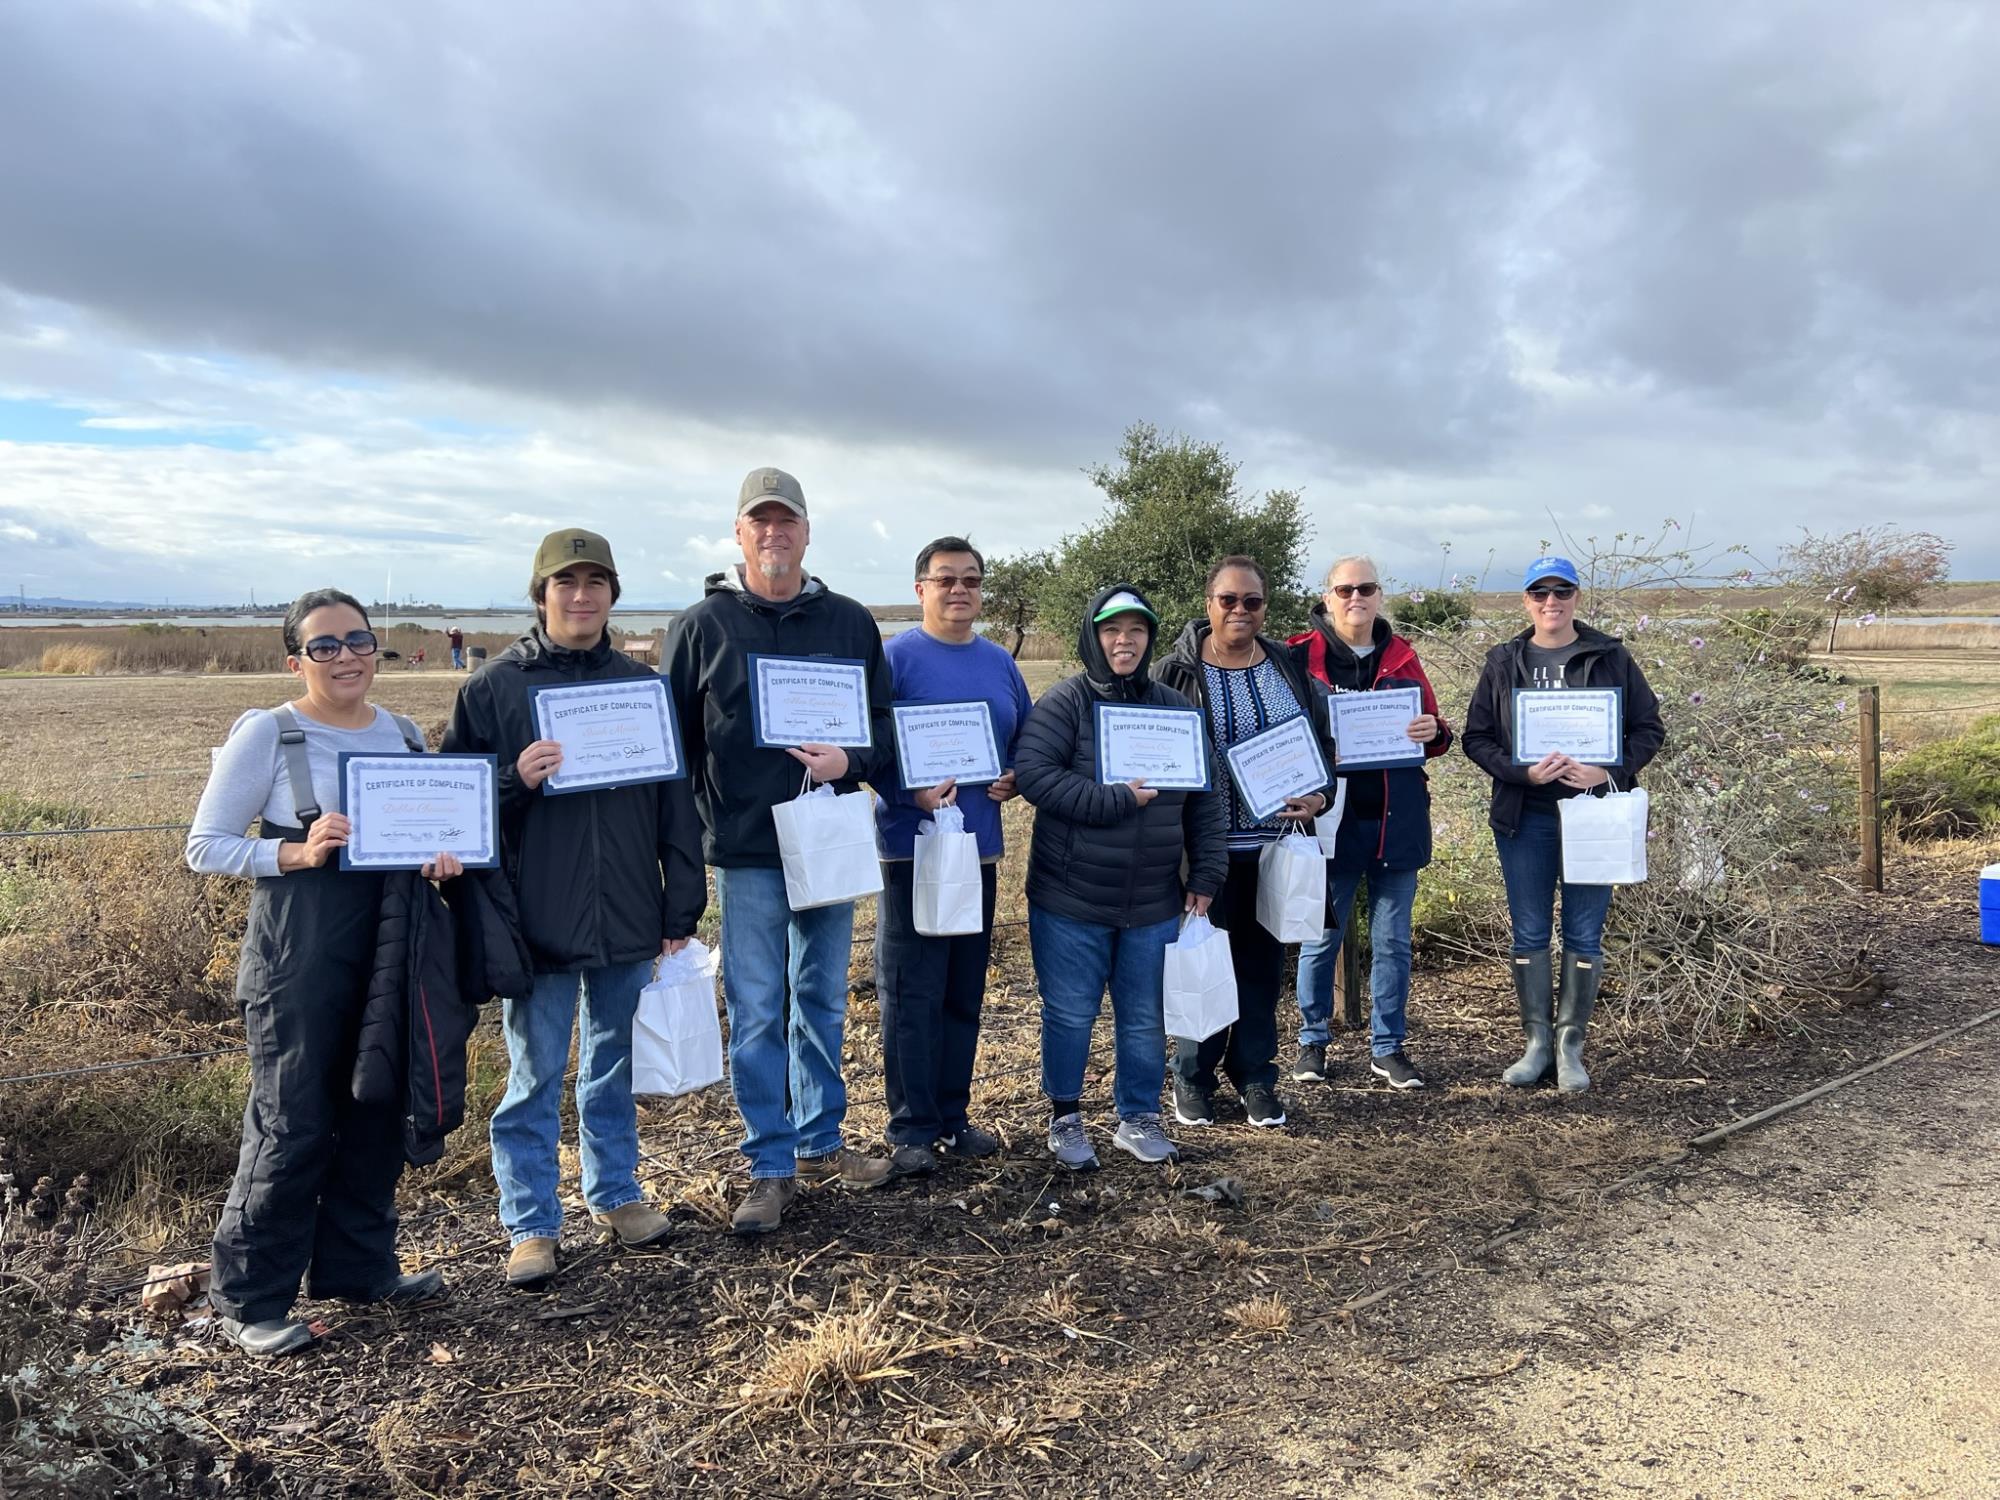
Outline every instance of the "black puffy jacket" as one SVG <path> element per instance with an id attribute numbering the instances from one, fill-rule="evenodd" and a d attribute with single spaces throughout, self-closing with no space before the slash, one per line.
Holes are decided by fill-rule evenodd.
<path id="1" fill-rule="evenodd" d="M 654 672 L 611 648 L 608 634 L 587 651 L 557 647 L 538 626 L 476 672 L 462 685 L 442 749 L 497 755 L 503 865 L 517 897 L 520 926 L 538 973 L 569 972 L 638 962 L 659 955 L 663 940 L 692 936 L 707 901 L 695 806 L 688 778 L 552 796 L 522 784 L 515 764 L 522 750 L 539 738 L 530 701 L 534 687 L 655 676 Z"/>
<path id="2" fill-rule="evenodd" d="M 804 768 L 783 749 L 757 746 L 750 699 L 749 654 L 848 659 L 866 664 L 873 745 L 848 750 L 849 773 L 834 784 L 840 792 L 852 791 L 864 780 L 893 784 L 897 777 L 892 716 L 894 681 L 883 651 L 880 626 L 864 605 L 830 591 L 815 577 L 794 600 L 776 603 L 745 589 L 735 568 L 708 577 L 704 599 L 675 618 L 668 635 L 662 672 L 673 691 L 701 820 L 703 853 L 708 863 L 723 867 L 777 867 L 781 864 L 771 808 L 801 792 Z"/>
<path id="3" fill-rule="evenodd" d="M 1020 792 L 1036 810 L 1027 881 L 1029 903 L 1076 921 L 1125 928 L 1154 924 L 1180 915 L 1188 892 L 1212 897 L 1221 890 L 1228 868 L 1226 813 L 1220 795 L 1162 790 L 1143 808 L 1126 785 L 1102 785 L 1096 780 L 1095 707 L 1101 701 L 1184 708 L 1192 706 L 1184 695 L 1149 678 L 1151 640 L 1136 672 L 1122 679 L 1112 674 L 1091 619 L 1109 596 L 1130 585 L 1115 585 L 1100 592 L 1086 608 L 1078 642 L 1084 672 L 1057 683 L 1038 699 L 1020 734 L 1014 763 Z"/>

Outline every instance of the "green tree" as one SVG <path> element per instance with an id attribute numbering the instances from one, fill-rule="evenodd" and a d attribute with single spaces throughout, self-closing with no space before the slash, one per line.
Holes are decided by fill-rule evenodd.
<path id="1" fill-rule="evenodd" d="M 1035 628 L 1039 594 L 1055 567 L 1055 556 L 1048 548 L 1014 557 L 989 558 L 985 565 L 982 615 L 995 639 L 1010 637 L 1009 650 L 1017 659 L 1028 633 Z"/>
<path id="2" fill-rule="evenodd" d="M 1302 625 L 1310 600 L 1301 581 L 1310 529 L 1296 491 L 1274 489 L 1255 499 L 1244 496 L 1237 485 L 1238 466 L 1220 447 L 1139 423 L 1125 431 L 1117 465 L 1096 465 L 1085 472 L 1107 498 L 1107 511 L 1095 524 L 1064 539 L 1038 595 L 1038 617 L 1046 629 L 1074 631 L 1091 596 L 1109 583 L 1124 580 L 1143 590 L 1159 612 L 1163 639 L 1155 653 L 1160 655 L 1188 621 L 1205 615 L 1205 572 L 1214 561 L 1231 553 L 1252 556 L 1268 571 L 1271 602 L 1266 632 L 1279 636 Z"/>

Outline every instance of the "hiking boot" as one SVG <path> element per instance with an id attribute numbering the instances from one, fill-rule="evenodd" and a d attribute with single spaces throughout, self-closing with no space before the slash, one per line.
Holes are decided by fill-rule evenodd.
<path id="1" fill-rule="evenodd" d="M 1282 1127 L 1286 1122 L 1286 1115 L 1282 1103 L 1269 1085 L 1252 1084 L 1242 1094 L 1248 1120 L 1251 1125 L 1264 1128 Z"/>
<path id="2" fill-rule="evenodd" d="M 872 1189 L 889 1180 L 893 1173 L 892 1163 L 886 1159 L 871 1158 L 844 1147 L 823 1156 L 797 1159 L 798 1178 L 805 1186 L 820 1186 L 833 1183 L 850 1190 Z"/>
<path id="3" fill-rule="evenodd" d="M 447 1288 L 441 1271 L 435 1267 L 419 1272 L 402 1275 L 385 1291 L 371 1300 L 378 1304 L 393 1306 L 414 1306 L 444 1298 L 447 1294 Z"/>
<path id="4" fill-rule="evenodd" d="M 931 1146 L 913 1143 L 894 1145 L 889 1160 L 890 1175 L 897 1178 L 929 1175 L 936 1169 L 936 1158 Z"/>
<path id="5" fill-rule="evenodd" d="M 1523 1088 L 1535 1086 L 1546 1075 L 1553 1061 L 1553 1037 L 1554 983 L 1550 951 L 1545 949 L 1513 956 L 1512 969 L 1521 1024 L 1526 1043 L 1523 1056 L 1503 1071 L 1502 1081 L 1509 1086 Z"/>
<path id="6" fill-rule="evenodd" d="M 637 1200 L 605 1213 L 592 1213 L 592 1221 L 598 1227 L 600 1240 L 607 1243 L 616 1240 L 623 1248 L 639 1248 L 660 1243 L 672 1233 L 672 1226 L 667 1216 L 642 1200 Z"/>
<path id="7" fill-rule="evenodd" d="M 968 1125 L 960 1125 L 955 1131 L 941 1136 L 933 1143 L 934 1149 L 970 1159 L 984 1159 L 999 1153 L 1003 1144 L 998 1136 Z"/>
<path id="8" fill-rule="evenodd" d="M 1122 1120 L 1114 1134 L 1113 1144 L 1143 1162 L 1150 1164 L 1167 1164 L 1179 1161 L 1179 1148 L 1164 1134 L 1158 1114 L 1142 1114 Z"/>
<path id="9" fill-rule="evenodd" d="M 1301 1044 L 1298 1049 L 1292 1073 L 1293 1081 L 1317 1082 L 1324 1083 L 1329 1077 L 1325 1044 Z"/>
<path id="10" fill-rule="evenodd" d="M 539 1290 L 555 1277 L 557 1270 L 557 1242 L 554 1237 L 537 1236 L 523 1240 L 512 1248 L 506 1265 L 505 1280 L 509 1286 L 530 1290 Z"/>
<path id="11" fill-rule="evenodd" d="M 1075 1171 L 1097 1170 L 1099 1161 L 1088 1140 L 1080 1113 L 1071 1113 L 1053 1119 L 1049 1127 L 1048 1140 L 1049 1149 L 1061 1165 Z"/>
<path id="12" fill-rule="evenodd" d="M 314 1343 L 314 1336 L 306 1324 L 285 1318 L 249 1323 L 226 1317 L 218 1320 L 222 1335 L 244 1352 L 263 1357 L 272 1357 L 300 1352 Z"/>
<path id="13" fill-rule="evenodd" d="M 1214 1125 L 1215 1119 L 1212 1091 L 1175 1076 L 1172 1086 L 1173 1110 L 1176 1120 L 1184 1126 L 1199 1127 Z"/>
<path id="14" fill-rule="evenodd" d="M 1389 1054 L 1372 1058 L 1370 1066 L 1371 1074 L 1386 1081 L 1391 1088 L 1400 1091 L 1423 1089 L 1426 1085 L 1426 1080 L 1419 1070 L 1410 1062 L 1403 1050 L 1398 1049 Z"/>
<path id="15" fill-rule="evenodd" d="M 1565 1093 L 1577 1093 L 1589 1089 L 1590 1078 L 1582 1063 L 1582 1050 L 1588 1023 L 1593 1013 L 1602 973 L 1602 958 L 1572 956 L 1565 952 L 1560 995 L 1555 1022 L 1555 1049 L 1558 1089 Z"/>
<path id="16" fill-rule="evenodd" d="M 754 1178 L 745 1198 L 731 1216 L 731 1231 L 739 1236 L 766 1233 L 777 1229 L 784 1214 L 796 1197 L 797 1185 L 794 1178 Z"/>

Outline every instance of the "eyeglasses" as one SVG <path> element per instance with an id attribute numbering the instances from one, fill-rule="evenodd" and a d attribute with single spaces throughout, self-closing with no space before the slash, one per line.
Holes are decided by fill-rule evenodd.
<path id="1" fill-rule="evenodd" d="M 305 643 L 302 649 L 303 655 L 311 661 L 324 664 L 336 660 L 344 648 L 359 659 L 374 655 L 378 649 L 378 640 L 375 634 L 365 629 L 349 632 L 344 638 L 331 636 L 317 637 Z"/>
<path id="2" fill-rule="evenodd" d="M 1226 612 L 1234 611 L 1240 606 L 1245 612 L 1254 614 L 1263 610 L 1267 601 L 1265 596 L 1257 594 L 1240 595 L 1233 593 L 1218 593 L 1207 596 Z"/>
<path id="3" fill-rule="evenodd" d="M 1567 585 L 1535 586 L 1525 591 L 1529 597 L 1537 602 L 1544 602 L 1552 598 L 1561 601 L 1566 601 L 1574 598 L 1579 591 L 1576 587 Z"/>
<path id="4" fill-rule="evenodd" d="M 983 575 L 974 575 L 956 576 L 947 574 L 921 577 L 918 581 L 931 585 L 947 593 L 962 588 L 969 592 L 979 592 L 983 586 Z"/>
<path id="5" fill-rule="evenodd" d="M 1380 590 L 1381 586 L 1378 582 L 1366 582 L 1347 584 L 1333 584 L 1329 591 L 1339 598 L 1344 600 L 1354 596 L 1358 596 L 1365 599 L 1374 597 Z"/>

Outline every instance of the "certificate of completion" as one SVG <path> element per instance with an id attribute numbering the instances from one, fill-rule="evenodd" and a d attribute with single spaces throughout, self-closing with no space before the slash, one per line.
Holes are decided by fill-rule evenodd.
<path id="1" fill-rule="evenodd" d="M 1424 746 L 1408 738 L 1409 722 L 1423 714 L 1420 687 L 1412 687 L 1332 694 L 1328 701 L 1337 765 L 1343 768 L 1421 764 L 1425 758 Z"/>
<path id="2" fill-rule="evenodd" d="M 849 748 L 873 745 L 866 665 L 863 661 L 828 658 L 797 658 L 750 654 L 754 737 L 757 746 L 787 749 L 811 742 Z"/>
<path id="3" fill-rule="evenodd" d="M 1141 707 L 1099 703 L 1095 707 L 1095 735 L 1098 781 L 1104 785 L 1142 779 L 1151 787 L 1161 790 L 1208 790 L 1212 785 L 1206 715 L 1199 709 Z"/>
<path id="4" fill-rule="evenodd" d="M 1547 688 L 1543 689 L 1516 689 L 1514 696 L 1514 764 L 1534 764 L 1551 752 L 1559 752 L 1581 763 L 1602 766 L 1622 765 L 1622 689 Z"/>
<path id="5" fill-rule="evenodd" d="M 1331 780 L 1310 717 L 1303 714 L 1229 747 L 1225 760 L 1241 796 L 1253 817 L 1261 821 L 1274 815 L 1288 799 L 1323 790 Z"/>
<path id="6" fill-rule="evenodd" d="M 440 853 L 452 853 L 468 868 L 495 866 L 498 854 L 496 757 L 487 754 L 386 754 L 343 752 L 339 757 L 340 809 L 352 823 L 349 841 L 341 850 L 341 869 L 384 870 L 419 868 Z"/>
<path id="7" fill-rule="evenodd" d="M 990 706 L 982 700 L 950 703 L 895 705 L 892 710 L 902 787 L 912 790 L 931 787 L 951 778 L 963 785 L 982 785 L 998 780 L 1004 772 L 997 743 Z"/>
<path id="8" fill-rule="evenodd" d="M 664 680 L 652 677 L 541 687 L 531 691 L 538 736 L 562 744 L 562 767 L 543 782 L 543 789 L 552 795 L 630 784 L 677 779 L 685 775 L 680 739 Z"/>

